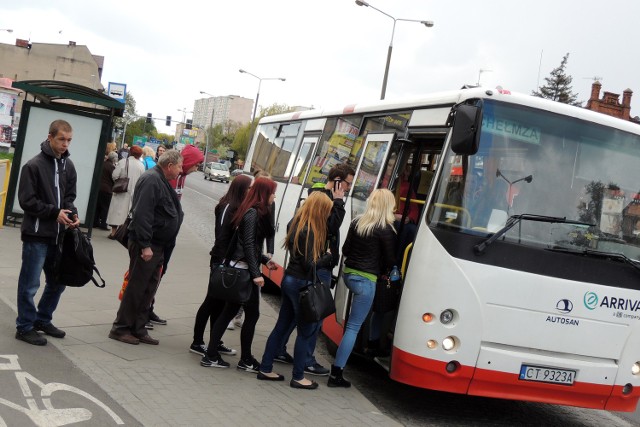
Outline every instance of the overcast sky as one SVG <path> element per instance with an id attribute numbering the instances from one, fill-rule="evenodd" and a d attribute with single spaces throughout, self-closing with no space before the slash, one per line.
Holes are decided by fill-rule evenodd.
<path id="1" fill-rule="evenodd" d="M 14 33 L 0 32 L 0 43 L 14 43 L 15 38 L 31 39 L 34 43 L 66 43 L 71 40 L 105 57 L 102 83 L 123 82 L 136 99 L 138 114 L 182 119 L 182 109 L 192 110 L 202 90 L 217 96 L 234 95 L 255 99 L 259 80 L 237 71 L 242 68 L 261 77 L 286 77 L 286 82 L 262 81 L 259 107 L 276 103 L 326 108 L 379 99 L 393 21 L 376 10 L 355 5 L 354 0 L 317 0 L 165 1 L 20 0 L 0 5 L 0 29 L 13 28 Z M 397 18 L 435 21 L 431 29 L 418 23 L 397 21 L 386 98 L 390 99 L 453 89 L 478 82 L 480 69 L 491 70 L 481 74 L 481 85 L 492 88 L 499 85 L 512 91 L 531 93 L 559 65 L 564 54 L 570 53 L 567 71 L 573 78 L 573 89 L 582 101 L 588 100 L 594 76 L 602 78 L 603 90 L 621 94 L 627 88 L 633 89 L 631 116 L 640 115 L 640 57 L 638 53 L 640 0 L 593 0 L 455 0 L 372 0 L 368 3 Z M 161 122 L 155 121 L 159 132 L 173 132 Z"/>

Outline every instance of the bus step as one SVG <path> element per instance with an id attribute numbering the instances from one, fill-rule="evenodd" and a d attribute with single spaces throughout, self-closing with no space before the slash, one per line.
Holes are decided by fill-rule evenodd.
<path id="1" fill-rule="evenodd" d="M 388 372 L 390 371 L 390 363 L 391 359 L 390 356 L 386 356 L 388 357 L 374 357 L 374 361 L 378 364 Z"/>

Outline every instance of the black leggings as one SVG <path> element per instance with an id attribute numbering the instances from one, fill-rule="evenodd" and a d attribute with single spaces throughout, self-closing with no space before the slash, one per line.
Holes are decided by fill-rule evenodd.
<path id="1" fill-rule="evenodd" d="M 207 354 L 211 360 L 216 360 L 220 357 L 217 350 L 217 346 L 221 339 L 229 323 L 238 313 L 241 306 L 244 306 L 245 319 L 241 331 L 241 359 L 246 360 L 252 357 L 251 347 L 254 336 L 256 325 L 260 315 L 259 309 L 260 291 L 258 285 L 252 284 L 252 291 L 249 299 L 245 304 L 241 304 L 225 302 L 224 308 L 215 321 L 211 330 Z M 212 313 L 212 320 L 217 313 Z"/>
<path id="2" fill-rule="evenodd" d="M 215 322 L 223 310 L 226 302 L 223 300 L 206 296 L 206 297 L 197 312 L 194 326 L 193 343 L 197 345 L 200 344 L 204 344 L 204 334 L 207 321 L 210 320 L 210 330 L 212 330 Z"/>

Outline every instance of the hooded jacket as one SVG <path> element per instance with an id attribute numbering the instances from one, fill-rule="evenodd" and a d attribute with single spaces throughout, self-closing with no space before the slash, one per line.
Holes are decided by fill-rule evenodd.
<path id="1" fill-rule="evenodd" d="M 204 161 L 204 155 L 195 146 L 191 145 L 186 145 L 181 152 L 183 159 L 183 171 L 176 179 L 169 181 L 172 188 L 174 188 L 177 194 L 179 199 L 181 198 L 187 174 L 186 173 L 190 168 Z"/>
<path id="2" fill-rule="evenodd" d="M 18 202 L 24 212 L 24 216 L 21 227 L 21 236 L 23 241 L 41 242 L 51 244 L 55 244 L 64 227 L 56 221 L 61 209 L 71 209 L 71 215 L 77 215 L 77 210 L 75 206 L 77 174 L 73 162 L 69 159 L 70 155 L 68 149 L 58 160 L 50 146 L 49 141 L 45 140 L 41 145 L 41 152 L 28 161 L 21 169 L 18 192 Z"/>

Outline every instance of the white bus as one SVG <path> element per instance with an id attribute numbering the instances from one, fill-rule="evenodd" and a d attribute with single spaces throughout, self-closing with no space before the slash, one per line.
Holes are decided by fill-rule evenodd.
<path id="1" fill-rule="evenodd" d="M 247 157 L 245 171 L 266 170 L 279 182 L 276 201 L 276 260 L 280 268 L 264 274 L 279 285 L 288 256 L 281 246 L 288 222 L 312 185 L 324 181 L 330 168 L 338 162 L 349 162 L 357 172 L 346 205 L 347 215 L 340 231 L 343 242 L 351 219 L 363 211 L 367 197 L 374 188 L 386 187 L 397 193 L 401 172 L 410 163 L 410 192 L 398 196 L 404 203 L 403 217 L 416 205 L 419 210 L 415 231 L 398 260 L 405 281 L 397 311 L 388 314 L 383 337 L 391 352 L 388 373 L 393 380 L 419 387 L 457 393 L 622 411 L 634 411 L 640 392 L 640 125 L 590 111 L 526 95 L 476 88 L 435 94 L 421 98 L 350 105 L 339 110 L 295 112 L 261 119 Z M 337 313 L 324 322 L 323 331 L 333 343 L 339 343 L 349 314 L 350 294 L 340 279 L 335 291 Z"/>

